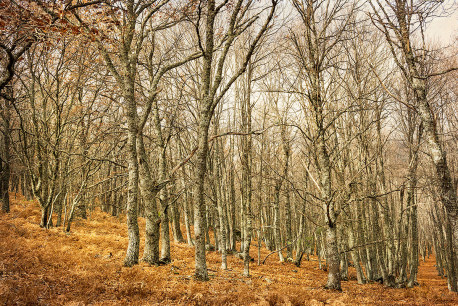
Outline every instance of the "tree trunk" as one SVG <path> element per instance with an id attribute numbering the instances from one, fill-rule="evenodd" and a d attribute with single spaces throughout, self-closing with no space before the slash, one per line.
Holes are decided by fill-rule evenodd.
<path id="1" fill-rule="evenodd" d="M 139 172 L 136 143 L 137 141 L 137 111 L 134 96 L 133 79 L 132 82 L 126 82 L 129 93 L 126 98 L 128 104 L 126 110 L 127 114 L 128 130 L 127 150 L 128 158 L 128 183 L 127 206 L 126 212 L 127 216 L 128 240 L 129 240 L 124 265 L 128 267 L 138 264 L 139 254 L 139 241 L 138 212 L 138 194 Z"/>
<path id="2" fill-rule="evenodd" d="M 219 228 L 219 249 L 221 253 L 222 262 L 221 265 L 221 269 L 226 270 L 227 268 L 227 211 L 224 199 L 223 194 L 221 183 L 223 178 L 222 173 L 222 169 L 224 166 L 224 160 L 223 162 L 224 155 L 222 149 L 222 143 L 218 140 L 216 141 L 215 156 L 215 162 L 214 166 L 216 173 L 215 181 L 216 187 L 217 208 L 218 212 Z M 217 126 L 215 123 L 215 135 L 217 132 Z"/>
<path id="3" fill-rule="evenodd" d="M 183 235 L 180 226 L 180 211 L 175 202 L 174 204 L 170 206 L 171 217 L 172 225 L 172 234 L 176 243 L 183 243 L 184 241 Z"/>
<path id="4" fill-rule="evenodd" d="M 365 284 L 366 280 L 365 276 L 361 267 L 359 253 L 354 248 L 356 247 L 355 240 L 353 232 L 354 230 L 352 226 L 351 225 L 348 229 L 348 238 L 349 242 L 348 244 L 351 251 L 350 253 L 353 264 L 356 270 L 358 284 Z"/>
<path id="5" fill-rule="evenodd" d="M 161 250 L 160 261 L 164 263 L 171 263 L 170 249 L 169 204 L 169 199 L 168 190 L 165 188 L 161 188 L 159 192 L 160 206 L 161 210 L 160 211 L 161 224 L 160 228 L 161 236 Z M 159 115 L 159 108 L 156 100 L 154 100 L 153 117 L 156 135 L 156 148 L 158 156 L 158 175 L 161 182 L 165 182 L 167 179 L 167 169 L 166 148 Z"/>
<path id="6" fill-rule="evenodd" d="M 202 118 L 199 126 L 198 143 L 198 149 L 196 153 L 196 160 L 195 181 L 197 188 L 196 199 L 194 203 L 194 223 L 195 245 L 195 276 L 197 280 L 205 281 L 208 280 L 208 275 L 206 262 L 205 245 L 205 213 L 204 188 L 207 159 L 208 149 L 208 130 L 210 122 L 209 114 L 201 113 Z"/>
<path id="7" fill-rule="evenodd" d="M 229 225 L 230 233 L 230 247 L 232 251 L 236 251 L 237 247 L 236 246 L 237 239 L 236 230 L 236 204 L 235 181 L 235 175 L 234 162 L 233 158 L 230 163 L 229 178 L 229 187 L 230 191 L 229 192 L 229 211 L 230 221 Z M 231 141 L 231 153 L 235 152 L 234 151 L 234 143 L 232 138 Z"/>
<path id="8" fill-rule="evenodd" d="M 10 212 L 9 185 L 11 169 L 10 162 L 11 164 L 10 155 L 10 139 L 11 135 L 10 118 L 11 117 L 10 110 L 10 102 L 4 99 L 4 106 L 1 116 L 3 120 L 3 126 L 1 127 L 3 144 L 0 153 L 0 201 L 2 201 L 2 211 L 6 213 Z"/>
<path id="9" fill-rule="evenodd" d="M 281 242 L 280 221 L 280 204 L 279 206 L 280 198 L 280 191 L 282 183 L 282 178 L 278 178 L 275 186 L 274 203 L 274 222 L 273 227 L 274 225 L 274 231 L 275 249 L 279 250 L 278 252 L 279 260 L 280 262 L 284 262 L 284 258 L 281 250 L 282 246 Z"/>
<path id="10" fill-rule="evenodd" d="M 411 146 L 409 163 L 408 176 L 407 201 L 407 207 L 409 208 L 411 225 L 410 226 L 410 251 L 409 274 L 407 285 L 407 287 L 413 287 L 417 282 L 417 277 L 419 261 L 418 255 L 419 251 L 418 246 L 418 235 L 417 212 L 416 190 L 417 186 L 418 151 L 420 146 L 422 130 L 422 124 L 419 125 L 416 143 L 414 143 L 413 132 L 416 128 L 412 126 L 409 127 L 410 133 L 409 138 Z M 413 122 L 409 119 L 409 123 Z"/>
<path id="11" fill-rule="evenodd" d="M 44 206 L 46 207 L 41 207 L 41 211 L 40 226 L 42 228 L 46 228 L 48 221 L 48 215 L 49 217 L 48 210 L 48 206 Z"/>
<path id="12" fill-rule="evenodd" d="M 175 201 L 170 207 L 171 216 L 172 222 L 172 232 L 174 239 L 175 243 L 182 243 L 185 241 L 184 240 L 180 225 L 180 211 L 178 207 L 178 201 Z"/>
<path id="13" fill-rule="evenodd" d="M 458 206 L 456 190 L 451 177 L 444 150 L 438 136 L 437 128 L 435 119 L 426 97 L 426 84 L 425 80 L 418 78 L 414 78 L 413 85 L 414 90 L 418 104 L 418 110 L 424 126 L 425 136 L 435 168 L 438 181 L 439 197 L 446 210 L 450 222 L 452 237 L 454 258 L 452 258 L 452 262 L 457 263 L 458 237 Z M 454 284 L 451 284 L 451 291 L 458 292 L 458 280 L 455 280 Z M 458 275 L 458 265 L 455 265 L 455 275 Z"/>
<path id="14" fill-rule="evenodd" d="M 137 138 L 138 160 L 140 189 L 145 208 L 145 246 L 142 260 L 152 265 L 156 265 L 159 264 L 159 254 L 160 224 L 161 220 L 159 219 L 156 198 L 158 192 L 151 176 L 151 172 L 143 142 L 143 136 L 139 135 Z"/>
<path id="15" fill-rule="evenodd" d="M 342 252 L 341 254 L 340 252 L 340 268 L 341 280 L 348 281 L 348 259 L 347 254 L 346 252 Z M 339 247 L 340 250 L 344 250 L 348 249 L 347 243 L 347 239 L 345 239 L 345 228 L 343 225 L 339 227 L 339 235 L 338 239 Z"/>
<path id="16" fill-rule="evenodd" d="M 446 236 L 446 250 L 444 250 L 448 258 L 447 263 L 447 278 L 449 290 L 457 292 L 457 280 L 458 282 L 457 267 L 458 263 L 453 259 L 457 257 L 454 250 L 453 251 L 452 242 L 453 236 L 451 222 L 445 222 Z"/>
<path id="17" fill-rule="evenodd" d="M 62 224 L 62 218 L 63 206 L 65 205 L 68 193 L 67 191 L 67 187 L 63 186 L 64 190 L 62 190 L 58 197 L 56 201 L 55 207 L 56 215 L 57 213 L 56 220 L 56 227 L 60 227 Z"/>
<path id="18" fill-rule="evenodd" d="M 285 220 L 286 232 L 287 254 L 287 260 L 292 261 L 293 259 L 293 252 L 292 254 L 293 247 L 292 228 L 291 203 L 290 199 L 289 188 L 285 188 L 285 195 L 286 199 L 285 204 Z"/>
<path id="19" fill-rule="evenodd" d="M 423 67 L 418 67 L 418 65 L 425 65 L 422 58 L 416 56 L 410 40 L 411 36 L 411 18 L 413 13 L 407 5 L 407 2 L 399 2 L 393 8 L 397 20 L 398 28 L 394 29 L 400 38 L 399 45 L 403 53 L 406 66 L 403 70 L 410 83 L 414 93 L 417 104 L 415 107 L 419 114 L 423 124 L 425 137 L 435 169 L 437 180 L 437 186 L 439 190 L 439 197 L 446 210 L 450 222 L 452 234 L 453 255 L 452 262 L 457 263 L 458 237 L 458 206 L 456 189 L 452 180 L 442 141 L 440 140 L 437 128 L 437 124 L 434 113 L 428 101 L 427 94 L 427 78 L 423 77 L 420 72 Z M 457 280 L 451 286 L 451 290 L 457 292 L 458 286 Z M 454 271 L 457 276 L 458 265 L 456 265 Z M 392 40 L 388 41 L 393 45 Z M 385 34 L 388 38 L 390 34 Z"/>
<path id="20" fill-rule="evenodd" d="M 169 206 L 168 202 L 169 202 L 168 192 L 166 188 L 162 188 L 160 191 L 161 215 L 161 224 L 160 228 L 161 232 L 161 252 L 160 261 L 164 263 L 171 263 L 170 246 L 170 237 L 169 214 Z"/>
<path id="21" fill-rule="evenodd" d="M 187 175 L 185 166 L 184 165 L 181 169 L 182 173 L 181 182 L 182 187 L 184 190 L 184 195 L 183 208 L 184 218 L 186 233 L 186 239 L 187 243 L 189 246 L 193 246 L 194 244 L 191 234 L 191 211 L 190 213 L 191 207 L 191 200 L 192 200 L 189 192 L 188 189 L 193 187 L 191 187 L 186 185 L 186 179 Z M 179 146 L 179 151 L 180 159 L 184 158 L 182 151 L 181 146 Z"/>
<path id="22" fill-rule="evenodd" d="M 190 227 L 191 221 L 191 215 L 190 210 L 191 202 L 190 204 L 191 197 L 188 192 L 187 189 L 188 188 L 185 183 L 185 180 L 186 174 L 183 166 L 183 173 L 182 184 L 184 189 L 185 187 L 184 204 L 183 202 L 184 209 L 184 213 L 185 223 L 186 233 L 187 243 L 189 246 L 193 246 L 194 244 L 191 234 L 191 225 Z"/>
<path id="23" fill-rule="evenodd" d="M 317 130 L 318 132 L 317 157 L 320 180 L 321 194 L 323 201 L 323 211 L 325 216 L 326 230 L 326 259 L 328 266 L 328 279 L 325 288 L 330 289 L 341 290 L 340 259 L 338 248 L 337 236 L 335 204 L 332 199 L 331 178 L 330 158 L 327 151 L 323 126 L 322 101 L 317 91 L 314 96 L 317 99 L 313 102 L 317 110 Z"/>
<path id="24" fill-rule="evenodd" d="M 305 214 L 306 213 L 305 206 L 306 202 L 304 198 L 304 200 L 301 209 L 302 210 L 299 219 L 300 217 L 299 225 L 298 234 L 297 232 L 298 238 L 296 244 L 296 257 L 294 262 L 297 267 L 299 267 L 300 266 L 304 251 L 305 245 L 305 229 L 306 225 Z"/>
<path id="25" fill-rule="evenodd" d="M 252 136 L 250 135 L 252 128 L 251 86 L 251 82 L 253 70 L 251 62 L 247 66 L 246 82 L 242 83 L 243 93 L 240 103 L 241 103 L 241 112 L 242 130 L 249 135 L 241 137 L 241 146 L 242 150 L 241 155 L 242 177 L 241 185 L 242 213 L 243 225 L 242 229 L 243 237 L 243 246 L 241 249 L 243 250 L 244 266 L 243 276 L 249 277 L 249 269 L 250 257 L 249 253 L 252 234 L 252 163 Z"/>

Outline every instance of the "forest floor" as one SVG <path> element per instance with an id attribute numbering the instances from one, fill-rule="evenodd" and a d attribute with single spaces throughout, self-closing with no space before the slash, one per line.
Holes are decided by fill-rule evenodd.
<path id="1" fill-rule="evenodd" d="M 258 266 L 255 261 L 251 266 L 251 278 L 242 277 L 243 266 L 242 261 L 234 256 L 228 256 L 228 271 L 220 270 L 220 255 L 216 252 L 207 252 L 210 282 L 198 282 L 193 279 L 194 259 L 194 249 L 185 244 L 171 243 L 172 264 L 162 266 L 149 266 L 143 263 L 130 268 L 122 267 L 127 241 L 125 218 L 117 218 L 98 211 L 90 213 L 88 220 L 75 222 L 69 235 L 60 228 L 43 229 L 39 227 L 40 212 L 37 204 L 12 195 L 12 205 L 10 214 L 0 214 L 0 305 L 122 305 L 181 304 L 200 305 L 204 304 L 261 305 L 289 304 L 296 305 L 352 305 L 356 304 L 371 305 L 458 305 L 458 294 L 448 291 L 445 279 L 438 276 L 434 266 L 435 261 L 432 256 L 420 264 L 417 288 L 391 289 L 377 283 L 357 285 L 355 269 L 350 269 L 350 280 L 342 282 L 342 293 L 323 289 L 327 274 L 319 268 L 315 256 L 309 261 L 304 261 L 299 269 L 291 263 L 280 263 L 276 254 L 267 259 L 266 264 Z M 257 260 L 257 249 L 253 246 L 251 256 Z M 143 234 L 144 220 L 139 218 L 140 228 Z M 265 258 L 269 252 L 263 248 L 261 257 Z"/>

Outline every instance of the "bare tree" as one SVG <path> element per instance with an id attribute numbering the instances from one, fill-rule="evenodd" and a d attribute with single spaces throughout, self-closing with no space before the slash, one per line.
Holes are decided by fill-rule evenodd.
<path id="1" fill-rule="evenodd" d="M 337 242 L 337 213 L 334 198 L 335 194 L 332 187 L 331 166 L 327 133 L 332 121 L 328 112 L 330 102 L 325 90 L 327 82 L 325 78 L 329 76 L 329 70 L 332 66 L 333 55 L 332 54 L 342 41 L 348 26 L 353 21 L 353 4 L 342 1 L 321 1 L 306 0 L 302 1 L 293 1 L 294 7 L 299 14 L 301 23 L 300 31 L 292 31 L 292 42 L 294 47 L 297 63 L 305 90 L 303 97 L 308 100 L 309 109 L 313 114 L 314 134 L 312 139 L 315 143 L 316 155 L 315 159 L 319 182 L 317 186 L 320 190 L 326 226 L 326 258 L 328 266 L 328 281 L 325 288 L 341 290 L 340 261 Z"/>
<path id="2" fill-rule="evenodd" d="M 238 0 L 229 11 L 229 21 L 221 41 L 216 41 L 215 24 L 219 16 L 223 15 L 224 10 L 228 5 L 228 1 L 224 1 L 217 5 L 215 0 L 200 2 L 198 7 L 199 21 L 196 27 L 196 33 L 199 39 L 199 45 L 203 53 L 202 68 L 202 77 L 199 102 L 198 121 L 198 145 L 195 178 L 197 189 L 196 199 L 194 207 L 195 255 L 196 265 L 195 277 L 199 280 L 208 280 L 205 256 L 204 219 L 205 208 L 204 197 L 204 186 L 208 149 L 208 131 L 215 108 L 238 77 L 244 73 L 251 57 L 260 39 L 268 29 L 277 5 L 277 1 L 273 0 L 270 10 L 255 38 L 247 49 L 245 59 L 240 66 L 236 68 L 227 81 L 223 84 L 223 71 L 229 51 L 237 37 L 250 26 L 253 26 L 260 15 L 256 14 L 251 17 L 247 17 L 247 12 L 255 5 L 254 1 L 245 2 Z M 204 16 L 204 32 L 200 28 L 200 18 Z M 202 31 L 205 36 L 201 41 Z"/>
<path id="3" fill-rule="evenodd" d="M 420 32 L 424 40 L 423 33 L 426 19 L 437 9 L 440 4 L 421 1 L 414 1 L 398 0 L 393 3 L 376 0 L 370 2 L 373 8 L 374 13 L 373 17 L 374 23 L 384 34 L 394 59 L 413 91 L 415 103 L 408 103 L 419 115 L 422 121 L 425 139 L 427 142 L 431 157 L 436 170 L 437 182 L 439 189 L 439 197 L 447 212 L 451 224 L 453 236 L 453 247 L 455 255 L 458 249 L 458 205 L 456 191 L 447 162 L 444 146 L 439 136 L 435 113 L 428 98 L 428 81 L 433 77 L 455 69 L 439 72 L 429 73 L 424 68 L 427 51 L 424 46 L 416 46 L 413 39 L 414 32 Z M 450 286 L 452 291 L 458 291 L 458 285 L 456 282 Z M 457 263 L 456 257 L 452 262 Z"/>
<path id="4" fill-rule="evenodd" d="M 182 60 L 165 64 L 159 61 L 159 69 L 154 61 L 155 45 L 155 35 L 160 31 L 171 27 L 183 18 L 174 17 L 175 9 L 168 6 L 170 0 L 160 0 L 142 1 L 127 0 L 118 2 L 113 6 L 109 4 L 99 9 L 99 13 L 108 17 L 110 21 L 96 25 L 90 20 L 85 20 L 83 14 L 73 11 L 73 15 L 89 36 L 95 40 L 107 67 L 120 88 L 122 97 L 125 102 L 125 115 L 127 120 L 128 140 L 127 144 L 128 152 L 129 190 L 128 194 L 127 217 L 129 240 L 125 262 L 126 267 L 138 264 L 139 248 L 138 208 L 139 184 L 143 199 L 145 203 L 147 221 L 144 260 L 152 264 L 158 264 L 159 260 L 159 214 L 155 202 L 155 197 L 165 186 L 168 180 L 159 181 L 153 178 L 143 139 L 143 131 L 153 107 L 157 102 L 159 83 L 166 72 L 198 56 L 193 54 Z M 147 103 L 140 114 L 138 109 L 139 104 L 136 95 L 139 90 L 137 80 L 141 60 L 145 63 L 149 82 L 146 95 Z M 193 7 L 192 2 L 181 8 L 178 12 L 180 17 L 185 16 L 188 9 Z M 146 51 L 145 59 L 142 58 L 144 47 L 147 39 L 151 39 L 151 49 Z M 164 178 L 165 168 L 165 156 L 162 155 L 161 163 L 162 169 L 159 177 Z M 164 155 L 163 138 L 158 137 L 158 145 Z M 119 52 L 113 53 L 107 45 L 107 41 L 111 42 L 111 47 Z M 165 13 L 165 18 L 156 18 L 160 13 Z M 170 257 L 166 249 L 165 258 Z M 97 36 L 93 33 L 104 33 Z M 119 41 L 116 36 L 122 37 Z M 158 120 L 156 115 L 153 120 Z M 166 222 L 163 227 L 168 226 Z"/>

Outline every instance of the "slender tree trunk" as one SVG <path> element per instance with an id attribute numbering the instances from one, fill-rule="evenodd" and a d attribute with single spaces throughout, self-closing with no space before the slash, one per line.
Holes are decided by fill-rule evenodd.
<path id="1" fill-rule="evenodd" d="M 180 210 L 177 206 L 175 202 L 170 208 L 171 210 L 172 228 L 172 232 L 174 239 L 175 243 L 183 243 L 184 241 L 183 235 L 180 226 Z"/>
<path id="2" fill-rule="evenodd" d="M 456 287 L 458 279 L 458 276 L 456 272 L 457 266 L 458 264 L 454 258 L 457 258 L 452 246 L 452 242 L 453 236 L 451 222 L 449 221 L 445 223 L 446 241 L 447 241 L 446 246 L 446 250 L 444 250 L 448 258 L 447 261 L 447 278 L 449 290 L 457 292 L 457 288 Z M 446 214 L 445 218 L 449 217 Z"/>
<path id="3" fill-rule="evenodd" d="M 391 287 L 395 286 L 395 279 L 393 270 L 394 266 L 394 231 L 393 233 L 394 224 L 392 216 L 390 212 L 390 206 L 387 199 L 387 196 L 383 196 L 380 200 L 383 205 L 377 205 L 382 215 L 382 225 L 384 237 L 386 241 L 386 245 L 383 253 L 387 253 L 384 257 L 386 273 L 386 281 L 384 278 L 384 284 Z M 383 105 L 376 107 L 376 115 L 377 143 L 376 148 L 377 152 L 376 165 L 376 179 L 379 183 L 381 195 L 387 193 L 385 172 L 384 153 L 383 155 L 384 147 L 384 142 L 382 138 L 382 117 Z"/>
<path id="4" fill-rule="evenodd" d="M 411 244 L 410 251 L 409 274 L 409 278 L 407 283 L 407 287 L 412 287 L 419 284 L 417 282 L 417 277 L 419 261 L 418 235 L 417 214 L 417 209 L 416 205 L 411 207 L 411 229 L 410 236 Z"/>
<path id="5" fill-rule="evenodd" d="M 341 280 L 349 281 L 348 280 L 348 259 L 347 254 L 346 252 L 342 252 L 341 254 L 340 252 L 340 268 Z M 344 250 L 348 249 L 347 243 L 347 239 L 345 239 L 345 227 L 346 226 L 342 225 L 338 228 L 339 233 L 338 231 L 339 236 L 338 238 L 339 248 L 340 250 Z"/>
<path id="6" fill-rule="evenodd" d="M 169 199 L 168 190 L 165 188 L 161 188 L 159 192 L 160 204 L 161 209 L 160 213 L 161 223 L 160 229 L 161 233 L 161 253 L 160 258 L 161 262 L 167 263 L 171 263 L 170 248 L 170 238 L 169 215 Z M 159 177 L 161 182 L 165 182 L 167 178 L 167 172 L 166 147 L 164 142 L 162 133 L 157 104 L 154 110 L 154 117 L 156 129 L 158 157 L 158 169 Z"/>
<path id="7" fill-rule="evenodd" d="M 221 269 L 226 270 L 227 268 L 227 211 L 224 199 L 223 194 L 221 183 L 223 178 L 222 175 L 222 167 L 224 166 L 222 146 L 221 142 L 217 140 L 216 142 L 215 155 L 215 161 L 214 166 L 216 173 L 216 177 L 215 182 L 216 186 L 217 205 L 219 225 L 219 235 L 220 239 L 219 244 L 219 249 L 221 253 L 222 262 L 221 265 Z M 215 135 L 217 132 L 217 126 L 215 123 Z"/>
<path id="8" fill-rule="evenodd" d="M 286 232 L 287 254 L 287 260 L 292 261 L 293 259 L 293 248 L 292 227 L 291 204 L 290 197 L 289 188 L 285 188 L 285 198 L 286 196 L 285 203 L 285 220 Z"/>
<path id="9" fill-rule="evenodd" d="M 87 143 L 89 124 L 85 122 L 85 118 L 83 117 L 79 124 L 80 124 L 81 130 L 78 141 L 79 143 L 79 147 L 81 150 L 81 155 L 79 158 L 80 165 L 84 165 L 87 160 L 88 152 L 88 147 Z M 76 208 L 78 215 L 83 219 L 87 219 L 87 203 L 86 190 L 81 190 L 81 195 L 80 199 Z M 82 180 L 84 180 L 84 174 L 82 174 Z M 87 170 L 83 170 L 83 172 L 85 171 Z M 82 105 L 82 101 L 81 102 Z"/>
<path id="10" fill-rule="evenodd" d="M 226 247 L 227 241 L 226 243 L 227 237 L 227 231 L 226 233 L 227 223 L 226 208 L 222 199 L 220 198 L 218 202 L 218 212 L 220 227 L 219 225 L 220 231 L 220 249 L 222 257 L 222 261 L 221 268 L 224 270 L 228 269 L 227 268 L 227 245 Z"/>
<path id="11" fill-rule="evenodd" d="M 338 248 L 337 235 L 335 204 L 332 199 L 331 178 L 330 158 L 326 147 L 325 134 L 323 127 L 323 116 L 322 103 L 318 92 L 315 92 L 313 96 L 315 97 L 314 103 L 316 110 L 318 138 L 317 151 L 317 157 L 319 170 L 321 193 L 323 201 L 323 211 L 325 216 L 326 230 L 325 236 L 326 238 L 326 259 L 328 267 L 328 279 L 325 288 L 330 289 L 341 290 L 340 259 Z"/>
<path id="12" fill-rule="evenodd" d="M 359 254 L 356 249 L 355 251 L 354 248 L 356 247 L 354 235 L 353 232 L 354 230 L 351 225 L 348 231 L 349 247 L 352 251 L 350 252 L 353 264 L 356 270 L 357 276 L 357 280 L 358 284 L 365 284 L 366 280 L 365 276 L 361 267 Z"/>
<path id="13" fill-rule="evenodd" d="M 188 189 L 193 187 L 186 186 L 186 179 L 187 175 L 185 166 L 184 165 L 181 169 L 182 174 L 181 181 L 182 188 L 184 189 L 184 197 L 183 208 L 184 218 L 186 233 L 186 239 L 187 243 L 190 247 L 194 245 L 193 240 L 191 234 L 191 211 L 190 213 L 191 207 L 191 197 L 189 192 Z M 182 151 L 181 146 L 179 146 L 179 151 L 180 159 L 184 158 Z"/>
<path id="14" fill-rule="evenodd" d="M 60 227 L 62 224 L 62 218 L 63 206 L 64 206 L 68 195 L 67 188 L 66 186 L 61 187 L 64 188 L 59 195 L 57 201 L 56 199 L 55 210 L 57 215 L 56 222 L 56 227 Z"/>
<path id="15" fill-rule="evenodd" d="M 10 141 L 11 133 L 10 120 L 11 116 L 10 111 L 10 102 L 4 99 L 4 107 L 2 111 L 1 116 L 3 122 L 3 126 L 1 128 L 3 144 L 0 153 L 0 201 L 2 201 L 2 211 L 6 213 L 10 212 L 9 186 L 11 169 L 10 162 L 11 164 L 10 151 Z"/>
<path id="16" fill-rule="evenodd" d="M 186 192 L 185 197 L 185 204 L 184 202 L 185 208 L 185 213 L 184 211 L 185 219 L 185 223 L 187 240 L 187 244 L 191 246 L 195 245 L 194 244 L 191 234 L 191 226 L 190 228 L 191 221 L 190 210 L 189 212 L 190 205 L 189 196 L 188 192 Z"/>
<path id="17" fill-rule="evenodd" d="M 244 270 L 243 275 L 248 277 L 249 275 L 250 277 L 249 270 L 249 265 L 251 258 L 249 254 L 250 245 L 252 236 L 252 216 L 251 207 L 247 206 L 246 212 L 247 216 L 246 221 L 246 232 L 243 243 L 244 243 L 244 252 L 243 256 L 244 260 Z"/>
<path id="18" fill-rule="evenodd" d="M 208 275 L 206 262 L 205 245 L 205 212 L 204 189 L 206 168 L 208 149 L 208 130 L 210 122 L 209 114 L 201 113 L 201 122 L 199 126 L 198 139 L 198 149 L 196 153 L 196 162 L 195 181 L 197 189 L 196 199 L 194 203 L 194 223 L 195 245 L 195 276 L 197 280 L 205 281 L 208 280 Z"/>
<path id="19" fill-rule="evenodd" d="M 297 233 L 298 237 L 296 245 L 297 246 L 296 251 L 296 257 L 294 262 L 297 267 L 299 267 L 300 266 L 304 251 L 305 247 L 305 234 L 306 224 L 305 215 L 306 211 L 305 207 L 306 203 L 305 198 L 304 200 L 301 209 L 299 228 Z M 307 187 L 307 184 L 304 186 Z"/>
<path id="20" fill-rule="evenodd" d="M 232 251 L 237 251 L 236 241 L 237 243 L 236 226 L 236 204 L 235 181 L 235 177 L 234 160 L 232 159 L 230 164 L 229 177 L 229 182 L 230 187 L 229 196 L 229 208 L 230 222 L 229 226 L 230 230 L 230 247 Z M 234 143 L 232 138 L 231 141 L 231 153 L 235 152 L 234 151 Z"/>
<path id="21" fill-rule="evenodd" d="M 419 261 L 418 254 L 419 251 L 418 246 L 418 235 L 417 212 L 416 190 L 417 186 L 418 152 L 420 145 L 422 130 L 422 124 L 419 125 L 417 136 L 417 140 L 414 144 L 414 137 L 413 132 L 416 127 L 410 126 L 409 128 L 411 132 L 409 136 L 409 143 L 411 144 L 408 174 L 407 201 L 407 207 L 409 208 L 410 216 L 410 251 L 409 274 L 407 285 L 407 287 L 413 287 L 417 282 L 417 277 Z M 413 122 L 409 119 L 409 123 Z"/>
<path id="22" fill-rule="evenodd" d="M 172 223 L 172 231 L 175 243 L 182 243 L 185 241 L 184 240 L 180 225 L 180 210 L 178 206 L 179 201 L 175 200 L 174 199 L 174 203 L 171 204 L 170 208 Z"/>
<path id="23" fill-rule="evenodd" d="M 184 209 L 184 214 L 186 233 L 187 244 L 192 247 L 194 244 L 191 234 L 191 220 L 190 205 L 191 207 L 190 200 L 190 196 L 188 190 L 186 190 L 190 187 L 187 187 L 185 181 L 186 175 L 186 171 L 184 165 L 182 168 L 182 186 L 184 189 L 184 201 L 183 205 Z M 180 150 L 180 156 L 181 154 L 181 148 Z"/>
<path id="24" fill-rule="evenodd" d="M 319 269 L 322 270 L 322 258 L 321 253 L 322 255 L 321 244 L 321 240 L 322 242 L 321 235 L 322 235 L 321 232 L 317 232 L 317 230 L 314 234 L 315 238 L 315 244 L 316 254 L 318 258 Z"/>
<path id="25" fill-rule="evenodd" d="M 289 189 L 288 187 L 284 187 L 285 197 L 285 229 L 286 233 L 287 255 L 287 259 L 292 261 L 292 240 L 291 207 Z M 281 127 L 281 131 L 282 147 L 284 155 L 284 160 L 283 171 L 282 176 L 283 176 L 282 180 L 287 180 L 289 171 L 290 149 L 290 144 L 287 135 L 287 131 L 286 126 L 284 123 Z M 286 121 L 283 117 L 281 121 Z M 278 113 L 279 116 L 279 110 Z"/>
<path id="26" fill-rule="evenodd" d="M 117 189 L 117 178 L 115 177 L 111 186 L 112 186 L 113 192 L 112 191 L 111 210 L 111 215 L 113 216 L 117 216 L 118 212 L 118 206 L 121 201 L 120 200 L 119 191 L 115 189 Z"/>
<path id="27" fill-rule="evenodd" d="M 284 258 L 281 250 L 280 250 L 282 247 L 281 243 L 280 218 L 280 191 L 282 183 L 283 178 L 278 178 L 275 186 L 274 201 L 274 222 L 273 224 L 274 228 L 274 232 L 275 248 L 280 251 L 278 251 L 279 260 L 280 262 L 284 262 Z"/>
<path id="28" fill-rule="evenodd" d="M 161 262 L 166 263 L 171 263 L 170 248 L 170 237 L 169 214 L 169 206 L 168 202 L 169 202 L 168 192 L 166 188 L 162 188 L 160 191 L 161 215 L 161 254 L 160 258 Z"/>
<path id="29" fill-rule="evenodd" d="M 124 265 L 128 267 L 138 264 L 139 254 L 139 246 L 140 242 L 138 220 L 138 194 L 139 172 L 136 143 L 137 141 L 137 112 L 134 95 L 133 79 L 132 82 L 126 82 L 127 92 L 126 99 L 128 104 L 126 109 L 128 126 L 127 152 L 128 156 L 128 184 L 127 207 L 126 212 L 127 216 L 128 238 L 129 239 Z"/>
<path id="30" fill-rule="evenodd" d="M 252 235 L 252 175 L 251 171 L 252 165 L 252 139 L 250 134 L 241 138 L 241 142 L 242 152 L 241 156 L 242 172 L 241 192 L 242 196 L 242 213 L 243 225 L 242 229 L 243 235 L 243 246 L 244 270 L 243 275 L 249 277 L 249 269 L 250 257 L 249 253 Z M 246 80 L 243 85 L 244 89 L 243 91 L 244 95 L 241 100 L 241 112 L 242 128 L 245 134 L 251 133 L 252 125 L 251 91 L 251 82 L 253 70 L 251 62 L 250 62 L 247 69 Z"/>

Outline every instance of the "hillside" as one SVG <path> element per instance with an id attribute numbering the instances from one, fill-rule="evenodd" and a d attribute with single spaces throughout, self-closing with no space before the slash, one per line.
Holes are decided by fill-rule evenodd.
<path id="1" fill-rule="evenodd" d="M 421 262 L 418 279 L 421 286 L 410 289 L 388 289 L 379 284 L 357 285 L 354 269 L 350 271 L 350 280 L 342 283 L 343 293 L 321 289 L 326 279 L 326 272 L 317 269 L 317 260 L 304 261 L 300 269 L 289 263 L 279 263 L 276 256 L 269 257 L 265 265 L 252 264 L 251 278 L 242 277 L 242 261 L 231 255 L 228 259 L 229 271 L 220 271 L 220 255 L 216 252 L 207 253 L 210 281 L 203 283 L 194 281 L 192 277 L 194 266 L 193 249 L 185 244 L 171 244 L 172 265 L 153 267 L 143 264 L 128 269 L 122 266 L 125 249 L 127 242 L 126 227 L 122 218 L 113 217 L 98 211 L 91 213 L 88 220 L 75 222 L 69 235 L 56 228 L 46 230 L 39 228 L 39 210 L 37 204 L 12 195 L 12 205 L 11 214 L 0 214 L 0 304 L 5 305 L 56 305 L 181 304 L 235 304 L 239 305 L 258 304 L 264 305 L 285 304 L 302 305 L 341 304 L 387 304 L 458 305 L 458 295 L 448 291 L 445 279 L 438 277 L 434 267 L 435 261 L 433 257 Z M 141 234 L 144 227 L 144 220 L 140 218 Z M 263 259 L 269 252 L 264 248 L 262 252 Z M 257 259 L 256 248 L 251 255 Z"/>

